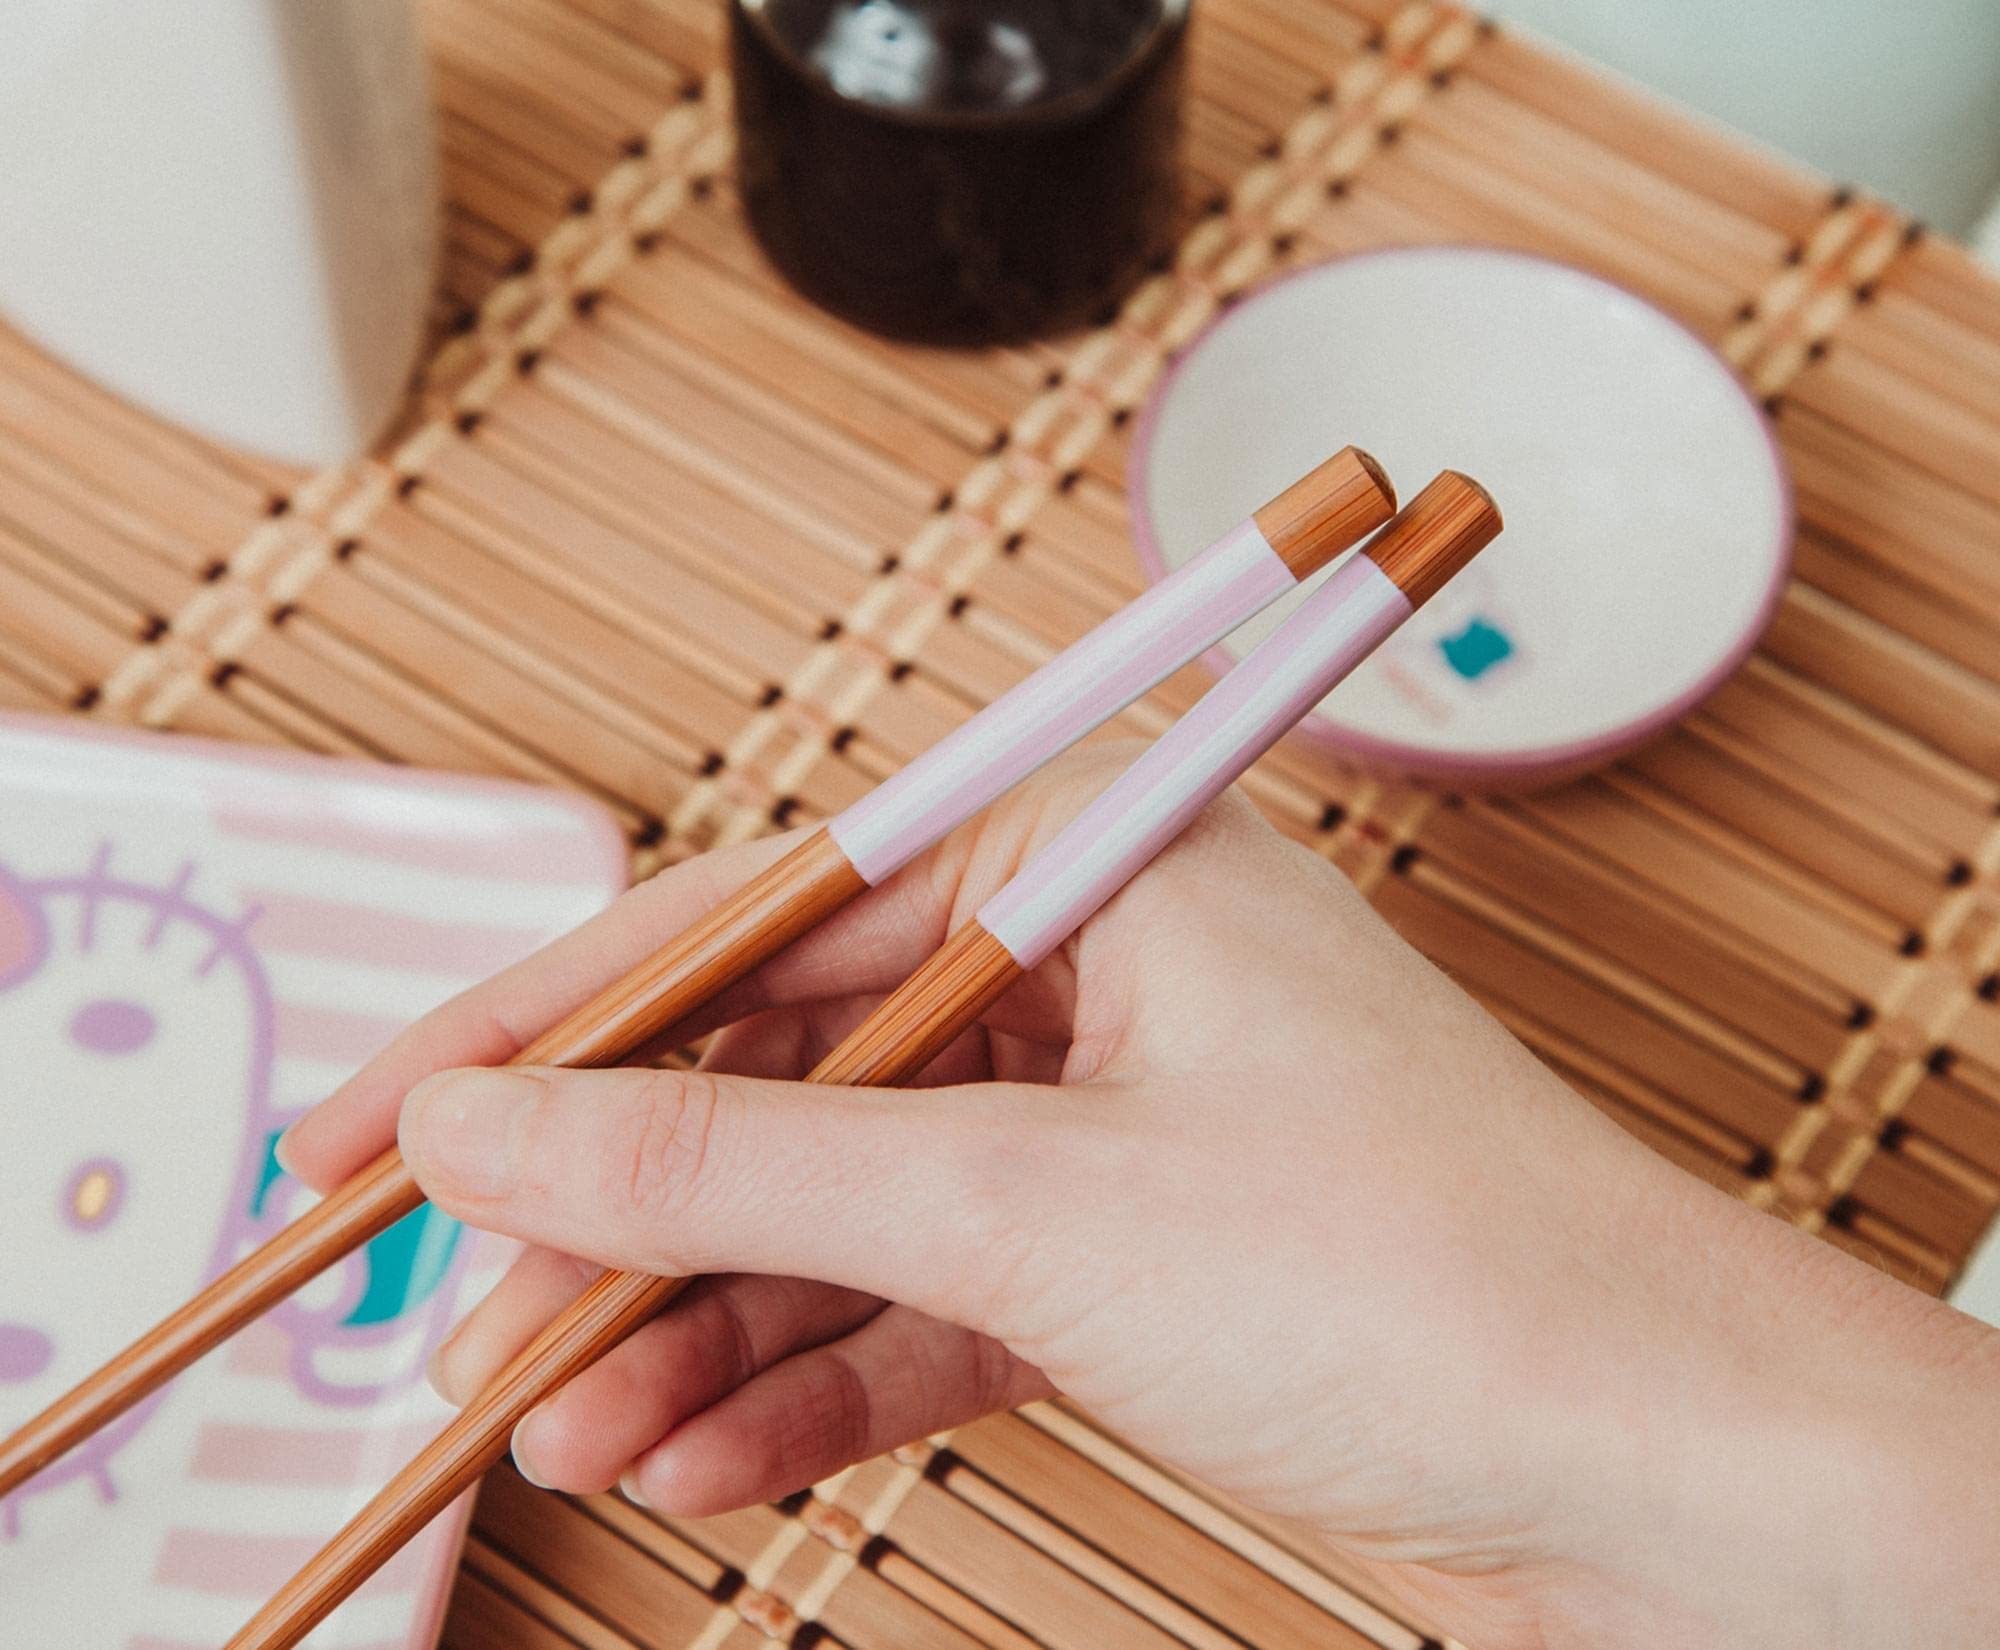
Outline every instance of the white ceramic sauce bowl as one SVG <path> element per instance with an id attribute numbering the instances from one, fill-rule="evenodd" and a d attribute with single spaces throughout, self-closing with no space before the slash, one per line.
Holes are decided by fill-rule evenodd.
<path id="1" fill-rule="evenodd" d="M 1555 783 L 1636 746 L 1690 709 L 1741 663 L 1770 619 L 1789 569 L 1794 512 L 1787 470 L 1760 409 L 1708 344 L 1624 288 L 1567 266 L 1499 249 L 1445 245 L 1360 254 L 1290 274 L 1244 300 L 1195 341 L 1155 392 L 1136 430 L 1129 472 L 1135 540 L 1150 577 L 1161 577 L 1342 444 L 1354 442 L 1380 459 L 1407 500 L 1441 468 L 1461 469 L 1489 487 L 1506 519 L 1504 535 L 1303 723 L 1299 735 L 1352 762 L 1446 785 L 1508 789 Z M 1295 596 L 1256 618 L 1210 656 L 1220 670 L 1274 626 Z"/>

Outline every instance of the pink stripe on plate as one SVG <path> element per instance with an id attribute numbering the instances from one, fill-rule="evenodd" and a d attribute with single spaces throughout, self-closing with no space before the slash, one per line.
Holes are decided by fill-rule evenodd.
<path id="1" fill-rule="evenodd" d="M 277 1052 L 279 1056 L 358 1065 L 378 1053 L 406 1025 L 405 1020 L 319 1006 L 280 1001 L 275 1006 Z"/>
<path id="2" fill-rule="evenodd" d="M 266 1599 L 318 1552 L 324 1539 L 314 1536 L 281 1536 L 180 1527 L 169 1531 L 152 1579 L 162 1584 L 211 1596 Z M 424 1567 L 423 1542 L 402 1548 L 370 1581 L 368 1597 L 377 1598 L 413 1591 Z"/>
<path id="3" fill-rule="evenodd" d="M 428 870 L 530 882 L 543 886 L 564 882 L 582 861 L 595 873 L 594 845 L 582 828 L 542 829 L 508 827 L 484 836 L 475 832 L 452 836 L 328 814 L 322 798 L 298 805 L 299 812 L 260 791 L 254 805 L 218 801 L 211 817 L 223 835 L 293 846 L 336 851 Z M 594 874 L 583 881 L 594 888 L 599 880 Z"/>
<path id="4" fill-rule="evenodd" d="M 540 929 L 436 921 L 368 904 L 318 898 L 268 889 L 252 889 L 246 895 L 260 907 L 253 934 L 260 949 L 390 968 L 404 968 L 472 977 L 488 974 L 530 953 L 546 936 Z"/>
<path id="5" fill-rule="evenodd" d="M 343 1486 L 363 1481 L 370 1466 L 405 1459 L 434 1436 L 441 1421 L 389 1431 L 362 1427 L 282 1427 L 229 1423 L 209 1423 L 198 1437 L 192 1472 L 196 1480 L 242 1484 Z"/>
<path id="6" fill-rule="evenodd" d="M 231 1374 L 289 1380 L 291 1376 L 291 1339 L 283 1331 L 266 1320 L 248 1325 L 227 1344 L 226 1367 Z"/>

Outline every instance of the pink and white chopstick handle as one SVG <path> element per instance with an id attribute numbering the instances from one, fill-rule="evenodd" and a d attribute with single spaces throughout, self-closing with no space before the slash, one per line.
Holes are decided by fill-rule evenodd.
<path id="1" fill-rule="evenodd" d="M 1353 556 L 978 911 L 977 920 L 1027 970 L 1037 965 L 1173 839 L 1209 802 L 1234 781 L 1412 613 L 1412 602 L 1373 559 Z"/>
<path id="2" fill-rule="evenodd" d="M 1099 726 L 1294 585 L 1295 576 L 1252 519 L 1244 522 L 1196 558 L 1118 612 L 835 818 L 827 829 L 865 881 L 875 885 L 1056 755 Z"/>

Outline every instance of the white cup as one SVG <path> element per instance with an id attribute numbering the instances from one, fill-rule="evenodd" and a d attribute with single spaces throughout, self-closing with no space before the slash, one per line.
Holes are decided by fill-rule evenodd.
<path id="1" fill-rule="evenodd" d="M 1491 7 L 1504 22 L 1518 21 L 1618 71 L 1760 138 L 1844 182 L 1874 188 L 1945 231 L 1965 235 L 2000 189 L 2000 8 L 1990 0 L 1923 0 L 1915 5 L 1859 0 L 1496 0 Z"/>
<path id="2" fill-rule="evenodd" d="M 7 0 L 0 8 L 0 314 L 53 352 L 132 400 L 204 433 L 284 460 L 321 465 L 351 457 L 379 434 L 399 405 L 421 340 L 436 260 L 437 194 L 428 94 L 410 0 Z"/>

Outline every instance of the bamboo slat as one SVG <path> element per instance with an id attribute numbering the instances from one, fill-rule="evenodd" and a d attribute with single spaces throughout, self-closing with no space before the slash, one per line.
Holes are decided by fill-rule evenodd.
<path id="1" fill-rule="evenodd" d="M 425 0 L 447 198 L 437 344 L 407 418 L 378 453 L 313 476 L 219 449 L 122 405 L 0 328 L 0 704 L 574 786 L 611 807 L 643 872 L 718 842 L 831 813 L 924 748 L 1138 589 L 1122 487 L 1135 410 L 1194 331 L 1255 282 L 1304 262 L 1385 245 L 1486 240 L 1572 260 L 1635 287 L 1708 337 L 1767 402 L 1798 487 L 1797 575 L 1760 653 L 1681 727 L 1621 764 L 1548 795 L 1444 798 L 1338 770 L 1302 747 L 1274 751 L 1245 786 L 1280 828 L 1347 870 L 1395 925 L 1458 977 L 1580 1093 L 1677 1164 L 1925 1288 L 1943 1288 L 2000 1209 L 2000 289 L 1961 251 L 1859 198 L 1448 5 L 1422 0 L 1200 0 L 1193 37 L 1181 243 L 1108 325 L 1031 346 L 969 353 L 903 347 L 855 331 L 802 304 L 765 263 L 743 225 L 731 176 L 720 0 Z M 547 1497 L 502 1468 L 489 1482 L 445 1634 L 451 1650 L 739 1650 L 776 1641 L 949 1650 L 1438 1644 L 1451 1624 L 1420 1624 L 1323 1541 L 1237 1507 L 1139 1456 L 1063 1406 L 1043 1406 L 863 1465 L 787 1502 L 704 1521 L 660 1519 L 613 1497 Z M 1206 683 L 1191 667 L 1119 718 L 1117 732 L 1155 735 Z"/>

